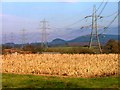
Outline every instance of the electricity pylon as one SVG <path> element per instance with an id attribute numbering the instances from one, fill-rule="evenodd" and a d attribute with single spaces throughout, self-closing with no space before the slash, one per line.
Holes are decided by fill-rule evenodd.
<path id="1" fill-rule="evenodd" d="M 5 45 L 7 42 L 7 37 L 5 32 L 4 37 L 3 41 Z"/>
<path id="2" fill-rule="evenodd" d="M 20 48 L 23 48 L 25 43 L 26 43 L 25 31 L 27 30 L 23 29 L 21 33 L 21 39 L 22 47 Z"/>
<path id="3" fill-rule="evenodd" d="M 42 29 L 41 35 L 42 33 L 41 37 L 42 35 L 41 40 L 41 47 L 48 47 L 47 42 L 47 31 L 45 30 L 49 29 L 47 26 L 48 21 L 46 21 L 45 18 L 42 22 L 41 20 L 42 27 L 39 29 Z"/>
<path id="4" fill-rule="evenodd" d="M 87 18 L 92 17 L 92 29 L 90 37 L 89 48 L 93 47 L 91 46 L 96 46 L 97 45 L 99 49 L 100 53 L 102 53 L 101 45 L 100 42 L 98 34 L 98 28 L 97 21 L 99 17 L 101 20 L 102 16 L 96 15 L 96 6 L 94 4 L 93 10 L 93 14 L 89 16 L 84 17 Z"/>
<path id="5" fill-rule="evenodd" d="M 11 32 L 11 43 L 13 43 L 12 48 L 14 48 L 14 34 L 15 33 Z"/>

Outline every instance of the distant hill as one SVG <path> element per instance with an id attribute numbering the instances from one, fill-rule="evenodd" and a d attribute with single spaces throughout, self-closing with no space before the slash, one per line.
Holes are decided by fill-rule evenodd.
<path id="1" fill-rule="evenodd" d="M 67 44 L 67 41 L 66 41 L 62 39 L 56 38 L 58 39 L 55 39 L 51 42 L 49 42 L 49 46 L 63 46 Z"/>
<path id="2" fill-rule="evenodd" d="M 77 42 L 89 42 L 90 38 L 90 36 L 88 35 L 84 36 L 80 36 L 74 39 L 67 41 L 68 42 L 76 43 Z"/>

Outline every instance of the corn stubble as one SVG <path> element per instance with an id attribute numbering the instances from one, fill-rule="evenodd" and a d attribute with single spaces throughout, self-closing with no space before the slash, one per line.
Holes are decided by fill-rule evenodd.
<path id="1" fill-rule="evenodd" d="M 16 55 L 12 54 L 14 55 L 8 55 L 2 56 L 2 73 L 10 73 L 25 74 L 50 75 L 67 76 L 78 77 L 82 77 L 86 78 L 100 76 L 117 75 L 118 73 L 118 67 L 120 67 L 118 63 L 118 55 L 116 54 L 80 54 L 27 54 L 23 55 L 23 54 Z"/>

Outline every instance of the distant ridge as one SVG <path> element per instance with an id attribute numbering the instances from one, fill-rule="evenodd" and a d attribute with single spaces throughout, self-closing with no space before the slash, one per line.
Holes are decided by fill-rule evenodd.
<path id="1" fill-rule="evenodd" d="M 102 34 L 103 35 L 99 35 L 100 42 L 103 44 L 105 44 L 108 40 L 113 39 L 114 40 L 118 40 L 120 38 L 118 38 L 120 35 L 114 35 Z M 89 42 L 90 39 L 90 35 L 85 35 L 87 36 L 80 36 L 74 39 L 67 41 L 70 42 Z"/>
<path id="2" fill-rule="evenodd" d="M 84 36 L 80 36 L 74 39 L 67 41 L 64 40 L 59 38 L 55 39 L 51 42 L 49 43 L 52 45 L 57 45 L 66 44 L 66 43 L 70 45 L 88 45 L 90 40 L 90 35 L 86 35 Z M 101 34 L 103 35 L 99 35 L 99 38 L 102 45 L 105 45 L 107 41 L 111 39 L 116 40 L 120 40 L 118 37 L 120 36 L 120 35 L 115 35 Z"/>

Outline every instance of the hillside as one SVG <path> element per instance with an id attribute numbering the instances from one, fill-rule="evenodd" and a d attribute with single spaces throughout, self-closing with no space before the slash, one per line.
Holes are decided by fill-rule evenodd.
<path id="1" fill-rule="evenodd" d="M 51 42 L 49 42 L 49 46 L 63 46 L 67 44 L 67 41 L 57 38 L 55 39 Z"/>
<path id="2" fill-rule="evenodd" d="M 52 45 L 62 45 L 60 44 L 64 45 L 63 44 L 65 45 L 66 43 L 70 45 L 88 45 L 90 40 L 90 35 L 85 35 L 87 36 L 80 36 L 74 39 L 67 41 L 60 39 L 55 39 L 51 42 L 49 43 Z M 106 42 L 111 39 L 116 40 L 118 40 L 118 35 L 107 35 L 103 34 L 105 35 L 100 35 L 99 38 L 102 45 L 105 45 Z"/>

